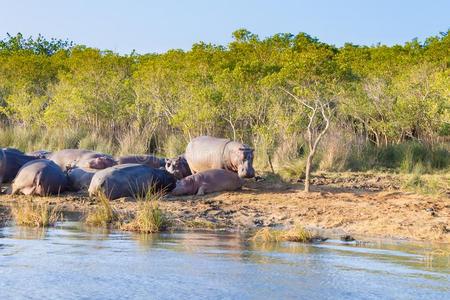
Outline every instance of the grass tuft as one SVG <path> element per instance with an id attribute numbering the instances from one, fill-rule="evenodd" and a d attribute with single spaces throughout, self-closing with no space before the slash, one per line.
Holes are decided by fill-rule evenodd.
<path id="1" fill-rule="evenodd" d="M 251 241 L 258 243 L 274 243 L 286 241 L 295 242 L 301 242 L 303 243 L 312 241 L 314 237 L 312 233 L 301 226 L 296 226 L 289 230 L 277 230 L 271 229 L 267 227 L 259 230 L 252 236 Z"/>
<path id="2" fill-rule="evenodd" d="M 58 207 L 50 207 L 48 203 L 34 203 L 31 201 L 19 201 L 16 205 L 12 206 L 11 211 L 12 216 L 16 224 L 18 225 L 34 227 L 45 227 L 52 226 L 58 221 L 62 219 L 62 214 Z"/>
<path id="3" fill-rule="evenodd" d="M 282 236 L 283 240 L 293 242 L 303 242 L 303 243 L 312 241 L 313 237 L 312 233 L 301 226 L 295 226 L 295 227 L 285 232 L 284 232 Z"/>
<path id="4" fill-rule="evenodd" d="M 105 227 L 111 224 L 117 220 L 117 213 L 112 207 L 109 200 L 104 193 L 98 193 L 97 197 L 98 205 L 92 210 L 88 214 L 85 220 L 85 223 L 92 226 L 100 226 Z"/>
<path id="5" fill-rule="evenodd" d="M 154 192 L 150 190 L 144 195 L 138 195 L 136 199 L 138 203 L 137 209 L 132 219 L 128 222 L 121 225 L 120 229 L 129 231 L 133 231 L 141 233 L 155 233 L 165 229 L 168 225 L 168 219 L 158 205 L 158 201 L 163 197 L 164 193 L 162 192 Z"/>

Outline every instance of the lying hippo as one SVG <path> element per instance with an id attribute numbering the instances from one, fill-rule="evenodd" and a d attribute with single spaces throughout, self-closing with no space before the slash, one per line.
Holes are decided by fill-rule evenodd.
<path id="1" fill-rule="evenodd" d="M 229 140 L 206 136 L 203 136 L 192 139 L 187 146 L 185 156 L 193 174 L 210 169 L 225 169 L 238 173 L 239 177 L 246 178 L 251 178 L 255 176 L 255 172 L 252 165 L 253 161 L 253 150 L 246 145 L 241 143 Z"/>
<path id="2" fill-rule="evenodd" d="M 91 182 L 92 178 L 94 175 L 98 170 L 94 169 L 78 167 L 74 167 L 76 168 L 72 168 L 67 171 L 68 182 L 71 189 L 75 191 L 83 190 L 87 190 L 88 189 Z"/>
<path id="3" fill-rule="evenodd" d="M 111 200 L 123 197 L 134 197 L 145 194 L 148 191 L 153 188 L 157 191 L 161 191 L 170 192 L 175 186 L 176 182 L 176 178 L 165 170 L 152 168 L 148 166 L 140 164 L 124 164 L 115 166 L 96 172 L 92 179 L 89 188 L 89 193 L 91 196 L 95 195 L 99 192 L 103 193 Z"/>
<path id="4" fill-rule="evenodd" d="M 31 156 L 42 159 L 47 159 L 50 155 L 52 152 L 45 150 L 39 150 L 35 151 L 26 153 L 26 155 Z"/>
<path id="5" fill-rule="evenodd" d="M 163 158 L 159 158 L 152 155 L 128 155 L 126 156 L 122 156 L 117 159 L 117 161 L 119 165 L 124 164 L 141 164 L 146 165 L 153 168 L 157 168 L 164 167 L 165 161 Z"/>
<path id="6" fill-rule="evenodd" d="M 185 159 L 184 155 L 181 155 L 175 158 L 167 159 L 166 158 L 165 165 L 165 169 L 170 173 L 174 175 L 177 179 L 181 179 L 186 177 L 192 174 L 186 159 Z"/>
<path id="7" fill-rule="evenodd" d="M 22 166 L 29 162 L 38 159 L 35 157 L 29 156 L 24 154 L 20 151 L 16 149 L 10 148 L 3 148 L 0 152 L 0 183 L 7 182 L 11 182 L 16 176 L 18 172 Z"/>
<path id="8" fill-rule="evenodd" d="M 175 189 L 172 190 L 171 195 L 203 195 L 209 193 L 224 191 L 233 191 L 241 188 L 244 182 L 245 181 L 234 172 L 222 169 L 212 169 L 200 172 L 177 181 Z"/>
<path id="9" fill-rule="evenodd" d="M 4 148 L 3 148 L 0 150 L 13 152 L 19 154 L 23 154 L 25 153 L 20 150 L 15 148 L 10 147 L 6 147 Z"/>
<path id="10" fill-rule="evenodd" d="M 54 161 L 64 171 L 66 171 L 68 167 L 73 167 L 77 166 L 89 168 L 99 169 L 103 169 L 112 166 L 116 164 L 116 162 L 111 156 L 90 150 L 78 149 L 65 149 L 53 153 L 49 155 L 48 159 Z"/>
<path id="11" fill-rule="evenodd" d="M 11 194 L 16 194 L 21 193 L 27 195 L 33 195 L 46 196 L 52 194 L 58 194 L 66 190 L 68 182 L 66 176 L 59 167 L 52 161 L 45 159 L 38 159 L 29 162 L 21 168 L 11 186 Z"/>
<path id="12" fill-rule="evenodd" d="M 103 155 L 98 157 L 92 158 L 82 158 L 79 160 L 74 161 L 70 164 L 70 168 L 79 167 L 84 168 L 95 169 L 99 170 L 100 169 L 104 169 L 115 165 L 118 163 L 111 156 L 105 155 Z"/>

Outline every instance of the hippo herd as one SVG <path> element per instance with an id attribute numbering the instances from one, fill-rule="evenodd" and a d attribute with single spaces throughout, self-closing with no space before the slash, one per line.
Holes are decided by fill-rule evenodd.
<path id="1" fill-rule="evenodd" d="M 253 168 L 253 149 L 246 145 L 235 141 L 207 136 L 201 136 L 191 140 L 187 146 L 185 153 L 174 158 L 165 159 L 156 157 L 152 155 L 129 155 L 116 158 L 109 155 L 89 150 L 79 149 L 66 149 L 55 152 L 41 150 L 28 153 L 24 153 L 14 148 L 3 148 L 0 152 L 0 183 L 12 183 L 6 193 L 44 196 L 69 191 L 87 190 L 91 196 L 101 193 L 111 200 L 123 197 L 135 197 L 139 195 L 145 195 L 149 190 L 156 191 L 161 191 L 175 195 L 201 195 L 214 192 L 236 190 L 241 188 L 244 182 L 242 178 L 251 178 L 255 176 L 255 172 Z"/>

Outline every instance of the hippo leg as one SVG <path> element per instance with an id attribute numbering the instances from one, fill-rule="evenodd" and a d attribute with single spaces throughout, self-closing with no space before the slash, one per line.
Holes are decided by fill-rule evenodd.
<path id="1" fill-rule="evenodd" d="M 205 195 L 206 187 L 203 185 L 201 185 L 198 190 L 196 195 L 199 196 Z"/>
<path id="2" fill-rule="evenodd" d="M 21 192 L 25 195 L 33 195 L 36 189 L 36 187 L 34 186 L 32 187 L 26 187 L 22 189 L 21 188 Z M 12 192 L 14 193 L 18 193 L 18 190 L 14 191 Z"/>
<path id="3" fill-rule="evenodd" d="M 12 186 L 13 185 L 9 186 L 5 191 L 5 194 L 9 195 L 13 195 L 17 193 L 17 190 L 14 190 Z"/>

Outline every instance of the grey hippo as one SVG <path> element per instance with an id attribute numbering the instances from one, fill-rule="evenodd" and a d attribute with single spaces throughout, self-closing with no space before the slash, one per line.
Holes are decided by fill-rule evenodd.
<path id="1" fill-rule="evenodd" d="M 64 172 L 69 168 L 77 167 L 75 166 L 81 167 L 97 169 L 103 169 L 117 164 L 117 162 L 109 155 L 97 152 L 91 150 L 79 149 L 65 149 L 53 153 L 48 156 L 48 158 L 56 163 Z"/>
<path id="2" fill-rule="evenodd" d="M 227 139 L 218 138 L 207 136 L 201 136 L 191 140 L 186 149 L 185 157 L 193 174 L 210 169 L 223 169 L 232 171 L 238 173 L 239 177 L 246 178 L 251 178 L 255 176 L 255 172 L 253 166 L 253 152 L 255 151 L 245 144 Z"/>
<path id="3" fill-rule="evenodd" d="M 175 196 L 180 195 L 203 195 L 209 193 L 224 191 L 233 191 L 241 188 L 244 182 L 245 181 L 234 172 L 222 169 L 212 169 L 197 173 L 177 181 L 175 189 L 170 194 Z"/>
<path id="4" fill-rule="evenodd" d="M 19 171 L 11 186 L 11 194 L 16 194 L 21 193 L 27 195 L 33 195 L 46 196 L 52 194 L 58 194 L 66 190 L 68 182 L 66 176 L 59 167 L 52 161 L 45 159 L 38 159 L 26 163 Z"/>
<path id="5" fill-rule="evenodd" d="M 91 196 L 97 195 L 100 192 L 104 194 L 108 199 L 112 200 L 123 197 L 135 197 L 138 195 L 143 195 L 152 189 L 159 191 L 170 192 L 175 186 L 176 182 L 176 178 L 165 170 L 161 169 L 152 168 L 148 166 L 139 164 L 124 164 L 115 166 L 96 172 L 91 181 L 88 191 Z"/>

